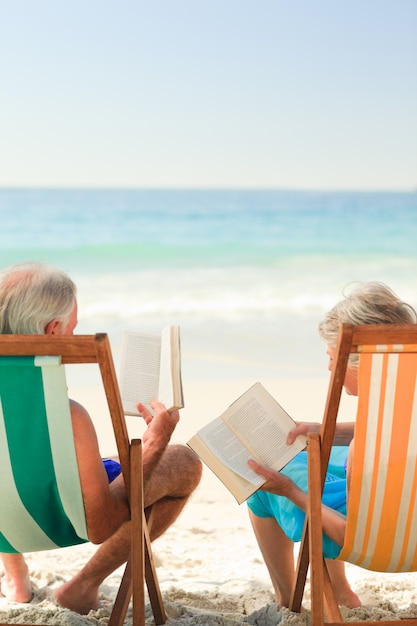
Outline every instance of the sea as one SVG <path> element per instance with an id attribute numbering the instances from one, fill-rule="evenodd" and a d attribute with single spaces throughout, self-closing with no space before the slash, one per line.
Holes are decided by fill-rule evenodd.
<path id="1" fill-rule="evenodd" d="M 321 377 L 327 370 L 326 348 L 318 337 L 317 327 L 326 312 L 352 283 L 375 280 L 388 284 L 401 297 L 417 308 L 417 192 L 339 192 L 260 190 L 98 189 L 0 189 L 0 267 L 31 259 L 54 264 L 67 271 L 77 284 L 79 308 L 78 333 L 108 332 L 116 359 L 118 360 L 123 330 L 157 333 L 168 323 L 181 326 L 183 379 L 199 380 Z"/>

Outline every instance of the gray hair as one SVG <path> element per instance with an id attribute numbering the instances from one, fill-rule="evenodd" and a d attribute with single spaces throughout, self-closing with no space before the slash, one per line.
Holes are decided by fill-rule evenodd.
<path id="1" fill-rule="evenodd" d="M 15 264 L 0 272 L 0 334 L 44 334 L 47 324 L 53 320 L 59 321 L 64 328 L 68 323 L 76 300 L 76 286 L 66 273 L 58 268 L 46 264 L 34 262 L 25 262 L 27 263 Z"/>
<path id="2" fill-rule="evenodd" d="M 404 324 L 417 323 L 417 314 L 412 306 L 404 302 L 388 287 L 384 284 L 379 282 L 360 283 L 349 295 L 344 294 L 344 298 L 331 309 L 319 325 L 319 333 L 321 338 L 325 340 L 328 345 L 335 346 L 336 344 L 338 331 L 340 324 L 347 323 L 356 325 L 361 324 Z M 357 355 L 351 355 L 351 365 L 357 363 L 358 359 Z"/>

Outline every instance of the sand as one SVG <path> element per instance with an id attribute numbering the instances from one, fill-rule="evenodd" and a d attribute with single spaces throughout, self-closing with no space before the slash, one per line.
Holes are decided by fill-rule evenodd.
<path id="1" fill-rule="evenodd" d="M 153 544 L 157 570 L 168 618 L 168 626 L 214 625 L 235 626 L 242 624 L 273 626 L 278 623 L 300 625 L 308 623 L 309 589 L 307 585 L 304 601 L 305 614 L 294 614 L 287 610 L 277 610 L 269 578 L 251 529 L 245 505 L 239 506 L 219 481 L 206 468 L 200 485 L 176 523 Z M 107 623 L 122 570 L 116 571 L 101 587 L 101 608 L 85 617 L 57 607 L 52 598 L 53 590 L 73 575 L 97 548 L 87 544 L 55 551 L 28 554 L 27 558 L 35 591 L 31 604 L 10 603 L 0 596 L 0 622 L 19 623 L 43 623 L 67 626 L 87 626 Z M 390 575 L 373 573 L 348 565 L 348 578 L 365 606 L 354 611 L 342 610 L 349 619 L 389 619 L 393 617 L 417 617 L 417 574 Z M 187 404 L 174 440 L 185 441 L 194 431 L 219 413 L 254 381 L 192 381 L 185 389 Z M 313 419 L 321 416 L 326 386 L 326 380 L 261 381 L 296 419 Z M 86 386 L 71 393 L 89 408 L 99 433 L 103 455 L 114 452 L 109 425 L 102 421 L 103 405 L 95 390 Z M 348 419 L 352 414 L 353 400 L 348 398 L 342 408 L 342 419 Z M 136 434 L 141 432 L 141 425 L 133 418 L 129 429 Z M 147 605 L 147 624 L 154 624 L 151 612 Z M 126 624 L 132 623 L 128 612 Z"/>

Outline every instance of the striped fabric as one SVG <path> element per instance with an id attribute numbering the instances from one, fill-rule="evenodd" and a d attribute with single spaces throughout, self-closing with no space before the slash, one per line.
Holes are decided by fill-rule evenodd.
<path id="1" fill-rule="evenodd" d="M 381 353 L 392 352 L 402 352 L 400 353 L 413 352 L 411 353 L 417 352 L 417 344 L 410 344 L 403 345 L 399 344 L 388 344 L 366 345 L 358 346 L 358 353 L 370 353 L 377 352 Z"/>
<path id="2" fill-rule="evenodd" d="M 0 551 L 11 553 L 44 550 L 87 542 L 87 534 L 84 510 L 75 452 L 64 367 L 59 362 L 59 357 L 5 357 L 0 358 Z"/>
<path id="3" fill-rule="evenodd" d="M 378 346 L 375 354 L 364 348 L 360 357 L 358 409 L 355 432 L 352 476 L 349 497 L 345 543 L 338 558 L 371 570 L 389 572 L 416 571 L 417 567 L 417 356 L 405 350 L 401 353 L 390 353 L 390 346 Z M 400 346 L 393 346 L 392 350 L 398 350 Z"/>

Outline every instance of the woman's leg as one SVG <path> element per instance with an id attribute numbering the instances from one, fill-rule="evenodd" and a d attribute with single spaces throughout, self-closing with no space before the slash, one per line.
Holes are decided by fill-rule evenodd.
<path id="1" fill-rule="evenodd" d="M 328 568 L 330 578 L 332 582 L 337 602 L 338 602 L 339 606 L 345 606 L 348 608 L 356 608 L 361 606 L 361 601 L 351 588 L 345 573 L 345 563 L 342 561 L 338 561 L 326 559 L 326 563 Z"/>
<path id="2" fill-rule="evenodd" d="M 265 518 L 257 516 L 249 510 L 249 514 L 254 533 L 266 565 L 274 588 L 277 603 L 285 607 L 289 606 L 290 599 L 295 577 L 294 556 L 294 544 L 286 535 L 273 517 Z"/>
<path id="3" fill-rule="evenodd" d="M 294 544 L 285 534 L 274 518 L 264 518 L 256 516 L 249 509 L 249 514 L 254 532 L 273 585 L 277 603 L 288 608 L 295 579 L 294 550 Z M 336 599 L 339 605 L 354 608 L 361 606 L 361 601 L 351 588 L 345 573 L 345 564 L 341 561 L 326 559 L 329 573 L 334 588 Z"/>

